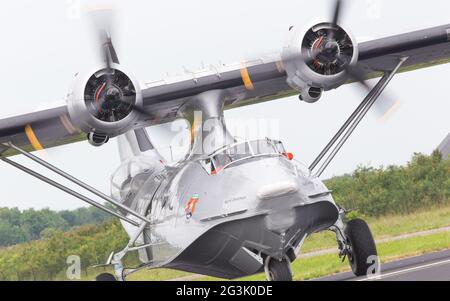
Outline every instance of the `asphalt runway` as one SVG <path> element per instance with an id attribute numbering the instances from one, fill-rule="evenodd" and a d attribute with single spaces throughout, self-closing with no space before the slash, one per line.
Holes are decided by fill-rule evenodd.
<path id="1" fill-rule="evenodd" d="M 313 281 L 450 281 L 450 249 L 445 251 L 437 252 L 424 255 L 401 260 L 381 265 L 381 274 L 376 277 L 356 277 L 350 272 L 333 275 L 316 279 Z"/>

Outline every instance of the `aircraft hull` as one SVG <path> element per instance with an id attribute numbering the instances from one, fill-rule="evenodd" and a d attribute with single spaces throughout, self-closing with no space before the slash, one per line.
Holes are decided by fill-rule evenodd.
<path id="1" fill-rule="evenodd" d="M 256 254 L 260 253 L 263 258 L 269 257 L 277 259 L 281 259 L 287 256 L 292 256 L 294 250 L 307 235 L 327 229 L 335 224 L 339 216 L 338 210 L 335 204 L 329 201 L 319 201 L 314 203 L 293 207 L 290 213 L 274 211 L 237 220 L 227 221 L 212 228 L 201 236 L 170 263 L 166 267 L 189 272 L 229 279 L 233 279 L 259 273 L 264 271 L 264 263 L 256 259 L 251 253 Z M 286 218 L 280 221 L 281 216 Z M 286 227 L 286 220 L 289 225 Z"/>

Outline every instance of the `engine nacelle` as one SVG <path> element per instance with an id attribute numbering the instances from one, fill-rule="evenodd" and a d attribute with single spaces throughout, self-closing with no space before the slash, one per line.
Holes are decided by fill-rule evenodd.
<path id="1" fill-rule="evenodd" d="M 67 101 L 69 114 L 72 121 L 79 129 L 91 136 L 90 142 L 96 145 L 104 143 L 99 141 L 98 137 L 115 137 L 131 130 L 138 120 L 140 114 L 133 108 L 142 106 L 142 94 L 138 82 L 131 77 L 119 64 L 111 64 L 110 69 L 103 68 L 99 68 L 85 76 L 77 75 L 72 91 L 68 96 Z"/>
<path id="2" fill-rule="evenodd" d="M 358 57 L 358 49 L 356 41 L 348 32 L 339 26 L 335 26 L 330 23 L 321 23 L 305 30 L 299 27 L 295 27 L 291 28 L 291 35 L 288 44 L 283 48 L 282 55 L 282 61 L 287 74 L 287 81 L 289 85 L 300 93 L 300 98 L 305 101 L 311 103 L 320 99 L 322 92 L 334 89 L 344 84 L 348 77 L 345 70 L 347 65 L 353 65 L 357 63 Z"/>

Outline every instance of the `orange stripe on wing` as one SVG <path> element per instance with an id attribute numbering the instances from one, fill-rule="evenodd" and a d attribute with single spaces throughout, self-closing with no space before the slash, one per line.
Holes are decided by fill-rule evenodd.
<path id="1" fill-rule="evenodd" d="M 254 90 L 254 86 L 247 68 L 243 63 L 243 67 L 240 70 L 241 75 L 244 85 L 247 90 Z"/>
<path id="2" fill-rule="evenodd" d="M 45 149 L 43 147 L 40 143 L 36 135 L 31 126 L 32 125 L 27 125 L 25 128 L 25 133 L 33 148 L 37 151 Z"/>

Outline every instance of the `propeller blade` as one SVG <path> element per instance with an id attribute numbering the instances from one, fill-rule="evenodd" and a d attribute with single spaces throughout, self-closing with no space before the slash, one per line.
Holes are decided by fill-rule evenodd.
<path id="1" fill-rule="evenodd" d="M 131 101 L 127 101 L 128 98 L 133 98 L 134 100 L 134 96 L 132 97 L 123 96 L 121 100 L 118 100 L 118 101 L 127 105 L 129 105 L 131 104 L 133 110 L 141 114 L 146 117 L 150 115 L 150 113 L 143 108 L 131 103 Z"/>
<path id="2" fill-rule="evenodd" d="M 335 5 L 335 7 L 333 13 L 332 23 L 335 27 L 336 26 L 340 23 L 339 22 L 342 10 L 342 0 L 336 0 Z"/>
<path id="3" fill-rule="evenodd" d="M 101 56 L 109 75 L 112 73 L 111 67 L 112 63 L 119 64 L 119 60 L 116 52 L 112 42 L 113 29 L 115 12 L 112 8 L 97 8 L 91 9 L 88 13 L 88 18 L 90 19 L 93 29 L 98 40 L 99 49 L 101 50 Z"/>
<path id="4" fill-rule="evenodd" d="M 372 88 L 367 82 L 364 77 L 365 73 L 363 69 L 358 66 L 358 64 L 351 66 L 347 64 L 347 65 L 344 66 L 345 70 L 349 76 L 349 77 L 353 79 L 366 89 L 369 93 Z"/>
<path id="5" fill-rule="evenodd" d="M 104 38 L 101 38 L 103 51 L 104 55 L 104 60 L 109 66 L 111 63 L 120 64 L 117 54 L 113 45 L 111 36 L 105 31 L 101 34 Z"/>
<path id="6" fill-rule="evenodd" d="M 91 9 L 88 13 L 88 17 L 90 20 L 94 31 L 98 40 L 99 49 L 101 50 L 101 56 L 105 65 L 106 73 L 106 84 L 104 90 L 114 89 L 114 83 L 113 76 L 114 72 L 112 64 L 120 64 L 118 56 L 113 44 L 112 39 L 115 16 L 115 10 L 112 8 L 97 8 Z M 128 100 L 126 96 L 122 96 L 122 98 L 116 100 L 122 103 L 133 106 L 132 109 L 144 115 L 148 115 L 148 112 L 132 104 Z M 100 106 L 101 108 L 104 104 L 105 99 L 100 99 Z M 112 112 L 112 117 L 114 117 Z"/>
<path id="7" fill-rule="evenodd" d="M 332 19 L 331 23 L 333 27 L 335 27 L 339 26 L 340 18 L 342 13 L 343 1 L 341 0 L 336 0 L 335 3 L 335 5 L 332 14 Z M 332 40 L 334 39 L 334 30 L 332 29 L 330 29 L 327 34 L 329 39 Z"/>
<path id="8" fill-rule="evenodd" d="M 402 103 L 400 100 L 395 100 L 392 98 L 385 97 L 381 99 L 376 103 L 375 112 L 379 120 L 383 122 L 389 120 L 395 113 L 400 107 Z"/>
<path id="9" fill-rule="evenodd" d="M 381 121 L 385 121 L 390 118 L 398 108 L 400 106 L 400 102 L 394 99 L 388 95 L 385 95 L 380 97 L 374 105 L 374 111 L 377 116 Z M 363 69 L 357 64 L 354 66 L 346 65 L 345 69 L 350 78 L 354 79 L 357 82 L 369 93 L 373 89 L 364 78 L 365 73 Z"/>

